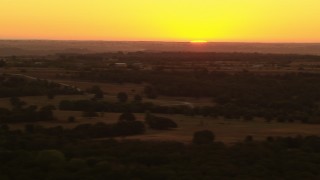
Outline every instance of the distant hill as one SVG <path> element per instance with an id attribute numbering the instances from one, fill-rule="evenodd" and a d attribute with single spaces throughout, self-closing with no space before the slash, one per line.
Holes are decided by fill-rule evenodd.
<path id="1" fill-rule="evenodd" d="M 128 42 L 120 41 L 122 42 L 108 41 L 59 41 L 37 40 L 0 40 L 0 56 L 23 55 L 47 55 L 59 53 L 94 53 L 107 52 L 122 51 L 126 52 L 131 51 L 174 51 L 211 52 L 248 52 L 271 53 L 300 54 L 307 54 L 320 55 L 320 44 L 315 43 L 311 44 L 301 43 L 231 43 L 215 42 L 203 44 L 193 44 L 186 42 Z"/>

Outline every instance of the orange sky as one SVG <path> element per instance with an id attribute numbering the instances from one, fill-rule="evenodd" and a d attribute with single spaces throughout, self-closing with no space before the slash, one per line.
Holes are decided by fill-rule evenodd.
<path id="1" fill-rule="evenodd" d="M 0 0 L 0 39 L 55 39 L 78 40 L 123 40 L 152 41 L 156 40 L 165 41 L 190 41 L 195 40 L 218 41 L 270 42 L 320 42 L 320 0 Z"/>

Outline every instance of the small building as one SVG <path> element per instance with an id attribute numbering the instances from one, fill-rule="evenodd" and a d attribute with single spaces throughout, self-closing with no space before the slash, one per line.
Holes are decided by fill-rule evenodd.
<path id="1" fill-rule="evenodd" d="M 126 63 L 114 63 L 114 67 L 119 68 L 127 68 L 128 66 L 128 64 Z"/>
<path id="2" fill-rule="evenodd" d="M 251 66 L 253 67 L 251 68 L 263 68 L 265 66 L 262 64 L 256 64 Z"/>
<path id="3" fill-rule="evenodd" d="M 43 62 L 34 62 L 34 65 L 43 65 L 45 63 Z"/>

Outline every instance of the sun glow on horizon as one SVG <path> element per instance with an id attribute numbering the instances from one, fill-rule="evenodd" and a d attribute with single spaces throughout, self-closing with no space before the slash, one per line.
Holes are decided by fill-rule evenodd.
<path id="1" fill-rule="evenodd" d="M 209 42 L 205 40 L 193 40 L 191 41 L 190 42 L 190 43 L 199 44 L 204 44 Z"/>

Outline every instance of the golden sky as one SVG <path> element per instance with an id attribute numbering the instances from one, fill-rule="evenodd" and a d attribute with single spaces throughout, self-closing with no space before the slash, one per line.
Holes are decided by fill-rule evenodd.
<path id="1" fill-rule="evenodd" d="M 165 41 L 188 41 L 195 40 L 218 41 L 271 42 L 320 42 L 320 0 L 0 0 L 0 39 L 55 39 L 78 40 L 123 40 L 152 41 L 156 40 Z"/>

